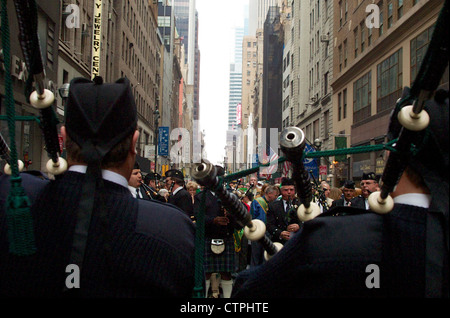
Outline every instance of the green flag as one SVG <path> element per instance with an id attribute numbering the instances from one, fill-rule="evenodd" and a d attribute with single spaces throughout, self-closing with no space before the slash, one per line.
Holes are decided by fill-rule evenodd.
<path id="1" fill-rule="evenodd" d="M 340 149 L 347 148 L 347 137 L 335 137 L 335 149 Z M 342 162 L 347 160 L 347 156 L 345 154 L 343 155 L 336 155 L 335 158 L 336 161 Z"/>

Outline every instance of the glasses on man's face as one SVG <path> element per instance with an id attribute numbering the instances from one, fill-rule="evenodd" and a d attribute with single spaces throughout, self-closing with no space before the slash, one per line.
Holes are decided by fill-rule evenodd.
<path id="1" fill-rule="evenodd" d="M 323 191 L 330 191 L 330 189 L 324 188 L 323 187 Z"/>

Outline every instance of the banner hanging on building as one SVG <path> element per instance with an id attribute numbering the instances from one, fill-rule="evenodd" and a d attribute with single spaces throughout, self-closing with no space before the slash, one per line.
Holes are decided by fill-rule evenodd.
<path id="1" fill-rule="evenodd" d="M 158 156 L 168 156 L 169 154 L 169 127 L 167 126 L 161 126 L 160 128 L 159 126 L 158 137 Z"/>
<path id="2" fill-rule="evenodd" d="M 100 76 L 100 60 L 101 40 L 101 36 L 102 14 L 102 0 L 94 0 L 94 21 L 93 25 L 92 44 L 92 50 L 91 73 L 91 80 L 96 76 Z"/>
<path id="3" fill-rule="evenodd" d="M 236 109 L 237 125 L 241 125 L 242 121 L 242 107 L 241 103 L 238 103 Z"/>
<path id="4" fill-rule="evenodd" d="M 336 135 L 335 140 L 335 149 L 340 149 L 347 148 L 347 137 L 337 137 Z M 343 162 L 347 160 L 347 155 L 343 154 L 345 155 L 336 155 L 335 158 L 336 161 Z"/>
<path id="5" fill-rule="evenodd" d="M 304 166 L 306 170 L 307 171 L 313 174 L 316 179 L 318 179 L 319 175 L 319 171 L 318 167 L 317 160 L 316 158 L 305 158 L 303 161 Z M 314 152 L 316 151 L 312 146 L 306 143 L 305 146 L 305 153 Z"/>

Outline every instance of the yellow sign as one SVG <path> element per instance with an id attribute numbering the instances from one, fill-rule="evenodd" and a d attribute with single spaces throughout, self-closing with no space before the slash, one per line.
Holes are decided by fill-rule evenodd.
<path id="1" fill-rule="evenodd" d="M 92 48 L 92 53 L 91 76 L 92 80 L 96 76 L 100 76 L 100 55 L 101 33 L 102 11 L 102 0 L 95 0 L 94 5 L 94 21 L 93 25 Z"/>
<path id="2" fill-rule="evenodd" d="M 169 170 L 169 165 L 162 165 L 161 168 L 161 175 L 164 176 L 165 176 L 165 172 Z"/>

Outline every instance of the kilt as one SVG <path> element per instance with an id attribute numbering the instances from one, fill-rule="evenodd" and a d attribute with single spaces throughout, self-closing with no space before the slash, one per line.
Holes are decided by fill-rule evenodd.
<path id="1" fill-rule="evenodd" d="M 206 273 L 212 273 L 229 272 L 231 273 L 235 271 L 235 249 L 234 240 L 232 236 L 228 238 L 224 238 L 225 246 L 225 250 L 220 254 L 214 254 L 211 249 L 211 238 L 205 238 L 204 263 L 204 269 Z"/>

